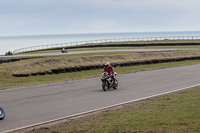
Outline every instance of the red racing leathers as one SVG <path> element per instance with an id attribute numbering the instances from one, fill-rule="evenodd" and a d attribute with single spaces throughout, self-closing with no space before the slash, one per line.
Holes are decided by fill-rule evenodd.
<path id="1" fill-rule="evenodd" d="M 114 68 L 112 66 L 108 66 L 110 67 L 104 69 L 103 72 L 107 71 L 109 75 L 114 74 Z"/>
<path id="2" fill-rule="evenodd" d="M 114 69 L 111 65 L 107 68 L 108 67 L 104 68 L 103 72 L 106 72 L 104 71 L 108 72 L 109 76 L 110 74 L 112 78 L 115 83 L 115 80 Z"/>

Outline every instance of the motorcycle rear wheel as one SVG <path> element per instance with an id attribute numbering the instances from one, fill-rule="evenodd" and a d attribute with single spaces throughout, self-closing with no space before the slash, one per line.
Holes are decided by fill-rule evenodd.
<path id="1" fill-rule="evenodd" d="M 116 78 L 115 80 L 116 82 L 114 87 L 113 88 L 113 89 L 117 89 L 118 85 L 118 82 Z"/>
<path id="2" fill-rule="evenodd" d="M 5 113 L 3 109 L 3 108 L 0 107 L 0 120 L 3 120 L 5 117 Z"/>

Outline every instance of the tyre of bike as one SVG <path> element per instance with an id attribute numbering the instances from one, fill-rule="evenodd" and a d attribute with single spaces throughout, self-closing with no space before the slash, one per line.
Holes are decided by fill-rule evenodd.
<path id="1" fill-rule="evenodd" d="M 109 89 L 109 85 L 107 81 L 103 81 L 105 82 L 102 82 L 102 87 L 104 91 L 107 91 Z"/>
<path id="2" fill-rule="evenodd" d="M 3 109 L 3 108 L 0 107 L 0 120 L 3 120 L 5 117 L 5 113 Z"/>

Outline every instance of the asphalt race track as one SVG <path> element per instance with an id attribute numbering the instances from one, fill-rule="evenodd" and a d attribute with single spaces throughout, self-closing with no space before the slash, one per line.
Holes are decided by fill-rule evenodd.
<path id="1" fill-rule="evenodd" d="M 173 51 L 188 50 L 197 50 L 193 48 L 182 48 L 174 49 L 176 48 L 168 49 L 170 48 L 166 49 L 127 49 L 111 50 L 106 50 L 106 47 L 105 50 L 101 50 L 85 51 L 74 51 L 66 53 L 56 52 L 49 53 L 45 53 L 29 54 L 14 55 L 12 56 L 0 56 L 1 57 L 16 57 L 31 56 L 47 56 L 51 55 L 52 56 L 57 55 L 72 54 L 78 54 L 91 53 L 106 52 L 117 52 L 130 51 L 135 52 L 133 51 L 138 52 L 145 52 L 152 51 L 150 52 L 166 51 Z"/>
<path id="2" fill-rule="evenodd" d="M 119 82 L 119 88 L 116 90 L 112 90 L 104 92 L 101 87 L 100 77 L 98 78 L 87 79 L 58 83 L 50 84 L 28 87 L 5 90 L 0 90 L 0 104 L 4 109 L 6 113 L 6 118 L 2 121 L 0 121 L 0 132 L 8 132 L 20 128 L 61 118 L 64 118 L 81 113 L 99 109 L 119 104 L 137 100 L 158 95 L 192 87 L 200 85 L 200 64 L 198 65 L 194 65 L 179 67 L 140 72 L 128 74 L 121 74 L 116 76 Z"/>

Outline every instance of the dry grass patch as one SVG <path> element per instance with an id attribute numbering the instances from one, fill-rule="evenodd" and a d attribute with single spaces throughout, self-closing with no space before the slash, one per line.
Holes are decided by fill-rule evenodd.
<path id="1" fill-rule="evenodd" d="M 178 51 L 158 52 L 124 52 L 96 53 L 90 54 L 72 55 L 52 56 L 42 58 L 27 60 L 20 61 L 6 64 L 1 64 L 0 67 L 0 72 L 9 72 L 13 74 L 14 73 L 27 73 L 43 71 L 49 71 L 52 69 L 65 67 L 69 67 L 78 66 L 83 65 L 81 66 L 87 65 L 102 64 L 107 61 L 114 63 L 124 62 L 131 61 L 146 60 L 151 59 L 172 58 L 181 57 L 200 56 L 200 54 L 199 50 L 196 50 L 192 51 Z"/>

